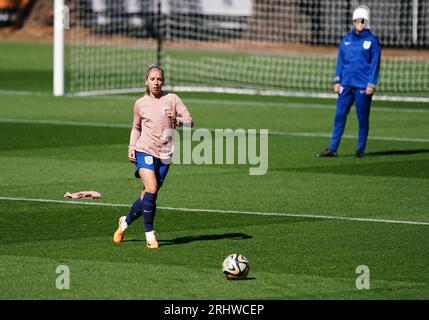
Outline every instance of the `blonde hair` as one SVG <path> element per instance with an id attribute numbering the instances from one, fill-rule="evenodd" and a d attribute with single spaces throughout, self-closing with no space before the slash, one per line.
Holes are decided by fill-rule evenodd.
<path id="1" fill-rule="evenodd" d="M 148 78 L 151 71 L 156 70 L 160 71 L 161 72 L 162 80 L 163 84 L 164 82 L 164 69 L 163 71 L 162 67 L 155 65 L 151 65 L 147 70 L 145 74 L 145 82 L 146 82 Z M 146 94 L 148 95 L 150 94 L 149 89 L 146 85 Z"/>

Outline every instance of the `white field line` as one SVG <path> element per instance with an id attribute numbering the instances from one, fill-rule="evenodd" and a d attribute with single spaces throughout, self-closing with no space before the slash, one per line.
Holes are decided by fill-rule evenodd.
<path id="1" fill-rule="evenodd" d="M 284 90 L 250 89 L 246 89 L 215 87 L 191 86 L 170 86 L 166 85 L 165 89 L 170 91 L 185 92 L 216 93 L 241 94 L 249 95 L 270 96 L 297 97 L 301 97 L 306 98 L 311 97 L 313 98 L 334 99 L 338 96 L 334 93 L 323 92 L 319 93 L 315 92 L 304 92 Z M 137 93 L 140 94 L 144 92 L 146 88 L 129 88 L 127 89 L 116 89 L 108 90 L 90 91 L 73 93 L 69 96 L 79 96 L 83 97 L 94 96 L 99 96 L 117 94 Z M 415 102 L 420 102 L 429 103 L 429 97 L 396 96 L 388 95 L 376 95 L 373 100 L 388 101 Z"/>
<path id="2" fill-rule="evenodd" d="M 165 89 L 170 91 L 185 92 L 216 93 L 243 94 L 246 95 L 273 96 L 291 97 L 329 99 L 336 99 L 337 95 L 334 93 L 301 92 L 281 90 L 269 90 L 247 89 L 231 89 L 211 87 L 166 86 Z M 66 96 L 75 97 L 103 97 L 124 94 L 133 94 L 142 95 L 146 88 L 129 88 L 127 89 L 118 89 L 95 91 L 81 92 L 66 94 Z M 394 96 L 386 94 L 387 95 L 375 95 L 373 100 L 378 101 L 385 101 L 408 102 L 429 103 L 429 97 L 403 96 Z M 46 96 L 52 96 L 52 94 L 48 92 L 29 91 L 19 90 L 0 90 L 0 94 L 17 95 L 27 96 L 31 95 Z"/>
<path id="3" fill-rule="evenodd" d="M 336 105 L 334 104 L 330 105 L 326 104 L 304 103 L 294 102 L 295 103 L 285 102 L 255 101 L 245 100 L 235 100 L 217 99 L 187 98 L 183 100 L 188 104 L 197 104 L 216 105 L 239 106 L 264 107 L 285 108 L 306 109 L 336 110 Z M 373 106 L 370 112 L 379 112 L 402 113 L 429 113 L 429 108 L 406 108 L 384 107 Z M 104 95 L 100 96 L 88 96 L 84 98 L 98 99 L 121 100 L 135 101 L 137 97 L 121 95 Z"/>
<path id="4" fill-rule="evenodd" d="M 319 104 L 295 103 L 282 102 L 256 101 L 237 100 L 215 99 L 187 98 L 186 97 L 185 102 L 190 104 L 195 103 L 201 104 L 218 105 L 241 106 L 271 107 L 284 108 L 307 109 L 313 109 L 332 110 L 336 109 L 335 105 Z M 429 113 L 429 108 L 405 108 L 381 107 L 373 106 L 370 112 L 410 113 Z M 98 99 L 121 100 L 127 100 L 132 101 L 136 100 L 136 97 L 132 96 L 117 95 L 73 96 L 72 97 Z M 4 90 L 0 90 L 0 94 L 4 94 L 22 96 L 52 96 L 51 94 L 40 92 L 22 91 Z"/>
<path id="5" fill-rule="evenodd" d="M 269 131 L 269 135 L 282 136 L 286 136 L 309 137 L 320 137 L 331 138 L 332 134 L 330 133 L 305 132 L 296 132 L 274 131 Z M 409 142 L 429 142 L 429 139 L 421 138 L 396 137 L 371 136 L 368 136 L 368 140 L 390 141 Z M 342 138 L 349 139 L 358 139 L 358 137 L 354 135 L 343 135 Z"/>
<path id="6" fill-rule="evenodd" d="M 267 107 L 281 108 L 304 109 L 336 110 L 336 106 L 334 105 L 322 104 L 296 103 L 282 102 L 258 101 L 236 100 L 212 99 L 191 98 L 182 99 L 188 104 L 222 105 L 234 106 Z M 429 108 L 406 108 L 384 107 L 373 106 L 370 112 L 379 112 L 402 113 L 429 113 Z M 137 98 L 129 96 L 90 96 L 86 98 L 103 99 L 112 99 L 133 101 Z"/>
<path id="7" fill-rule="evenodd" d="M 0 89 L 0 94 L 8 95 L 21 96 L 53 96 L 51 93 L 38 91 L 33 91 L 15 90 L 8 90 Z"/>
<path id="8" fill-rule="evenodd" d="M 10 118 L 0 118 L 0 123 L 20 123 L 50 125 L 65 125 L 74 126 L 91 127 L 114 128 L 131 128 L 131 125 L 127 124 L 110 124 L 106 123 L 86 122 L 51 120 L 15 119 Z M 299 132 L 277 131 L 270 130 L 268 135 L 279 136 L 285 136 L 308 137 L 317 137 L 330 138 L 332 133 L 303 132 Z M 423 138 L 395 137 L 369 136 L 368 139 L 371 140 L 388 141 L 411 142 L 429 142 L 429 139 Z M 348 139 L 357 139 L 357 136 L 353 135 L 343 135 L 343 138 Z M 216 129 L 210 128 L 205 128 L 213 132 Z M 198 129 L 204 129 L 203 127 Z"/>
<path id="9" fill-rule="evenodd" d="M 333 216 L 306 214 L 297 214 L 274 212 L 247 211 L 231 210 L 209 209 L 186 208 L 173 207 L 158 207 L 158 209 L 171 211 L 194 212 L 222 213 L 231 214 L 253 215 L 266 216 L 278 216 L 282 217 L 305 218 L 315 219 L 334 220 L 369 222 L 395 224 L 418 225 L 429 225 L 429 222 L 415 221 L 393 220 L 384 219 L 364 218 Z M 124 207 L 129 208 L 130 204 L 118 204 L 99 202 L 89 202 L 73 200 L 62 200 L 40 199 L 9 197 L 0 197 L 0 201 L 18 201 L 31 202 L 54 203 L 58 204 L 81 205 L 97 206 L 118 207 Z"/>

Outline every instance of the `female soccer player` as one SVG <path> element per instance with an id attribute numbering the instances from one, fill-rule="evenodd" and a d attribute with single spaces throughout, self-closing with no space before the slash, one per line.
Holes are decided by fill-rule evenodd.
<path id="1" fill-rule="evenodd" d="M 128 151 L 128 159 L 135 164 L 135 177 L 141 179 L 143 183 L 143 189 L 139 198 L 134 202 L 128 215 L 119 218 L 119 226 L 113 237 L 114 243 L 118 244 L 124 239 L 124 232 L 133 221 L 143 215 L 147 247 L 154 250 L 159 246 L 153 230 L 153 225 L 156 209 L 156 200 L 158 192 L 162 185 L 168 172 L 174 150 L 174 146 L 172 142 L 172 129 L 178 126 L 187 125 L 192 126 L 192 117 L 186 107 L 177 95 L 163 91 L 164 79 L 164 70 L 158 66 L 151 66 L 145 74 L 146 94 L 135 102 L 133 123 Z"/>
<path id="2" fill-rule="evenodd" d="M 358 143 L 355 156 L 360 158 L 364 156 L 369 128 L 369 118 L 371 102 L 379 76 L 380 58 L 381 54 L 380 43 L 378 39 L 369 29 L 369 24 L 370 18 L 368 6 L 358 6 L 353 13 L 353 28 L 351 32 L 344 36 L 340 42 L 333 89 L 335 93 L 338 93 L 338 98 L 333 132 L 331 141 L 329 147 L 323 152 L 316 154 L 317 157 L 333 157 L 337 156 L 337 152 L 345 126 L 346 120 L 352 104 L 355 102 L 359 128 Z"/>

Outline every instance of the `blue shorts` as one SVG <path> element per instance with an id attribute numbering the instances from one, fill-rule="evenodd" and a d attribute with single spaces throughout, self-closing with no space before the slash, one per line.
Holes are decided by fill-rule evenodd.
<path id="1" fill-rule="evenodd" d="M 136 166 L 135 177 L 140 179 L 139 170 L 141 168 L 145 168 L 154 171 L 157 179 L 159 189 L 162 185 L 168 172 L 170 164 L 166 164 L 162 162 L 162 160 L 144 152 L 140 152 L 136 151 L 135 153 L 136 159 L 135 168 Z"/>

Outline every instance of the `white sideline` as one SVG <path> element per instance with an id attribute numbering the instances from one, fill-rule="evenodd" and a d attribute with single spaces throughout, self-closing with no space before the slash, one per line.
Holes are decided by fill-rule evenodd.
<path id="1" fill-rule="evenodd" d="M 310 137 L 320 137 L 331 138 L 332 134 L 330 133 L 305 132 L 294 132 L 274 131 L 269 130 L 269 135 L 286 136 Z M 421 138 L 394 137 L 372 136 L 368 136 L 368 140 L 390 141 L 409 142 L 429 142 L 429 139 Z M 358 137 L 354 135 L 343 135 L 342 138 L 349 139 L 358 139 Z"/>
<path id="2" fill-rule="evenodd" d="M 65 125 L 76 126 L 91 127 L 114 128 L 131 128 L 131 125 L 127 124 L 111 124 L 105 123 L 83 122 L 52 120 L 15 119 L 11 118 L 0 118 L 0 123 L 22 123 L 35 124 L 58 125 Z M 278 131 L 270 130 L 268 135 L 279 136 L 285 136 L 308 137 L 317 137 L 330 138 L 332 133 L 303 132 L 298 132 Z M 429 142 L 429 139 L 423 138 L 395 137 L 369 136 L 368 139 L 371 140 L 387 141 L 410 142 Z M 343 135 L 343 138 L 348 139 L 357 139 L 357 136 L 353 135 Z M 198 129 L 207 129 L 213 132 L 214 128 L 195 128 Z"/>
<path id="3" fill-rule="evenodd" d="M 314 98 L 333 99 L 337 98 L 337 95 L 333 93 L 321 92 L 320 93 L 314 92 L 304 92 L 284 90 L 255 89 L 214 87 L 194 86 L 167 86 L 165 88 L 166 90 L 182 92 L 218 93 L 240 94 L 249 95 L 275 96 L 292 97 L 301 97 L 306 98 L 310 97 Z M 143 88 L 130 88 L 126 89 L 118 89 L 80 92 L 70 94 L 70 96 L 82 96 L 80 97 L 97 96 L 115 94 L 140 93 L 146 90 Z M 374 100 L 385 101 L 416 102 L 421 102 L 425 103 L 429 102 L 429 97 L 396 96 L 388 95 L 378 95 L 374 96 Z"/>
<path id="4" fill-rule="evenodd" d="M 183 208 L 169 207 L 158 207 L 158 209 L 172 211 L 195 212 L 223 213 L 232 214 L 256 215 L 267 216 L 279 216 L 283 217 L 306 218 L 314 219 L 337 220 L 369 222 L 395 224 L 418 225 L 429 225 L 429 222 L 415 221 L 391 220 L 384 219 L 364 218 L 347 217 L 337 216 L 313 215 L 311 214 L 297 214 L 273 212 L 245 211 L 231 210 L 209 209 Z M 71 200 L 61 200 L 41 199 L 6 197 L 0 197 L 0 200 L 9 201 L 41 202 L 48 203 L 68 204 L 75 205 L 105 206 L 114 207 L 130 207 L 130 205 L 98 202 L 90 202 Z"/>

